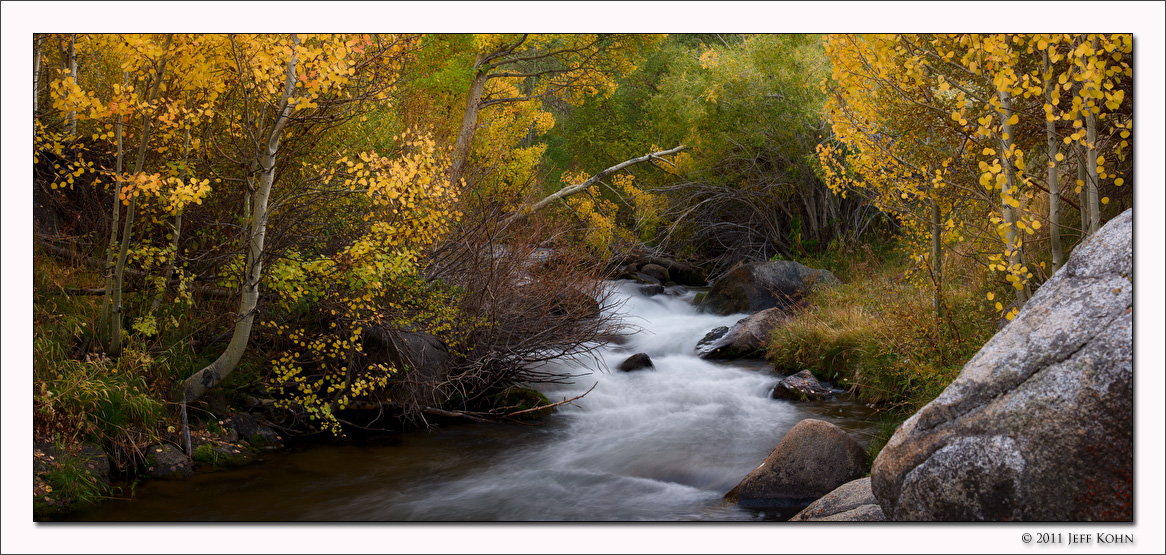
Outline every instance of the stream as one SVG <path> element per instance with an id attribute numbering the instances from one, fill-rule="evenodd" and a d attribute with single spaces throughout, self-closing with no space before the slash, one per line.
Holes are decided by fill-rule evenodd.
<path id="1" fill-rule="evenodd" d="M 593 370 L 570 385 L 538 385 L 553 403 L 595 389 L 572 405 L 562 405 L 544 425 L 494 424 L 446 425 L 433 430 L 402 433 L 376 443 L 311 446 L 264 454 L 260 463 L 240 469 L 198 474 L 185 481 L 149 481 L 137 487 L 132 501 L 109 501 L 76 517 L 86 521 L 588 521 L 783 520 L 793 515 L 747 510 L 722 502 L 722 496 L 763 460 L 791 427 L 804 418 L 823 419 L 848 431 L 865 448 L 872 427 L 869 409 L 841 393 L 837 400 L 802 403 L 770 399 L 769 393 L 780 378 L 765 361 L 710 362 L 693 356 L 694 345 L 712 328 L 735 323 L 743 315 L 719 316 L 699 313 L 691 303 L 695 290 L 678 295 L 642 296 L 636 283 L 611 282 L 627 322 L 640 328 L 625 344 L 608 346 L 596 352 L 607 368 L 571 366 L 572 374 Z M 656 368 L 627 373 L 616 370 L 620 362 L 639 351 L 649 354 Z"/>

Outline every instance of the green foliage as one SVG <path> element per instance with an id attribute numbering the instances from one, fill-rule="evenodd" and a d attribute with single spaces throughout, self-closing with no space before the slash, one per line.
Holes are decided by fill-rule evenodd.
<path id="1" fill-rule="evenodd" d="M 39 464 L 44 464 L 45 471 L 34 476 L 34 497 L 33 502 L 34 516 L 40 517 L 94 505 L 105 496 L 106 485 L 96 476 L 85 458 L 69 452 L 69 446 L 61 442 L 57 442 L 55 451 L 57 455 L 50 460 L 46 457 L 41 458 L 38 451 Z"/>

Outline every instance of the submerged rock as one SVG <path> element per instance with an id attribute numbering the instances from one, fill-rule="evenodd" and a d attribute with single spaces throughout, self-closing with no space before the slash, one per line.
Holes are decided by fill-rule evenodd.
<path id="1" fill-rule="evenodd" d="M 1129 521 L 1133 519 L 1132 252 L 1131 212 L 1127 210 L 1074 250 L 1068 263 L 1043 285 L 1017 316 L 971 359 L 954 382 L 934 400 L 908 419 L 889 441 L 872 466 L 872 488 L 885 514 L 893 520 Z"/>
<path id="2" fill-rule="evenodd" d="M 852 522 L 885 521 L 885 516 L 871 490 L 870 478 L 866 477 L 846 483 L 817 500 L 789 520 L 792 521 L 829 521 Z"/>
<path id="3" fill-rule="evenodd" d="M 772 398 L 778 399 L 802 401 L 827 399 L 833 396 L 833 392 L 818 381 L 809 370 L 804 370 L 781 379 L 772 392 Z"/>
<path id="4" fill-rule="evenodd" d="M 843 484 L 863 477 L 866 472 L 866 454 L 855 440 L 835 425 L 815 419 L 804 419 L 794 426 L 760 465 L 751 472 L 724 497 L 746 508 L 780 508 L 803 507 L 827 494 Z"/>
<path id="5" fill-rule="evenodd" d="M 813 287 L 839 284 L 839 280 L 829 271 L 809 268 L 799 263 L 790 261 L 747 263 L 732 270 L 717 279 L 700 305 L 706 311 L 720 315 L 728 315 L 736 313 L 751 313 L 774 307 L 786 309 L 794 306 L 806 296 Z"/>

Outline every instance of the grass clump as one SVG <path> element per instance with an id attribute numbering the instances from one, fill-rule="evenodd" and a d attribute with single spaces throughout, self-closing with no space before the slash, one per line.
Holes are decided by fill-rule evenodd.
<path id="1" fill-rule="evenodd" d="M 954 380 L 967 362 L 996 331 L 997 316 L 984 299 L 989 286 L 975 267 L 953 255 L 943 269 L 947 279 L 943 289 L 944 317 L 936 318 L 933 309 L 934 289 L 920 278 L 906 257 L 889 250 L 879 251 L 866 247 L 853 252 L 838 254 L 831 265 L 844 285 L 816 290 L 810 295 L 811 307 L 794 315 L 788 323 L 773 331 L 766 354 L 778 369 L 790 372 L 808 369 L 820 378 L 852 389 L 859 399 L 885 410 L 887 418 L 897 424 L 941 393 Z M 882 436 L 871 444 L 875 454 L 894 431 L 894 426 L 882 425 Z"/>

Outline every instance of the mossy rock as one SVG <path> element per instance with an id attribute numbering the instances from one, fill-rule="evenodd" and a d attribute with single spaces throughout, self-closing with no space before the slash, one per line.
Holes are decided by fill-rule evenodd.
<path id="1" fill-rule="evenodd" d="M 693 304 L 698 306 L 704 301 L 707 296 L 708 292 L 706 291 L 703 291 L 696 293 L 693 299 Z"/>
<path id="2" fill-rule="evenodd" d="M 254 455 L 250 450 L 231 444 L 223 444 L 207 443 L 195 448 L 192 459 L 196 462 L 216 468 L 227 468 L 246 465 L 254 461 Z"/>
<path id="3" fill-rule="evenodd" d="M 530 409 L 551 404 L 547 397 L 536 390 L 528 388 L 513 387 L 496 394 L 493 398 L 493 406 L 497 409 L 505 409 L 506 414 Z M 548 406 L 546 408 L 525 413 L 518 415 L 517 418 L 528 420 L 539 419 L 549 416 L 554 409 Z"/>

